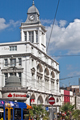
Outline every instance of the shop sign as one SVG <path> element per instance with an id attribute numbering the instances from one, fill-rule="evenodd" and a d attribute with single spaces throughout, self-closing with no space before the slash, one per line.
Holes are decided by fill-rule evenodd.
<path id="1" fill-rule="evenodd" d="M 7 97 L 26 97 L 26 94 L 14 94 L 16 93 L 13 94 L 9 93 Z"/>

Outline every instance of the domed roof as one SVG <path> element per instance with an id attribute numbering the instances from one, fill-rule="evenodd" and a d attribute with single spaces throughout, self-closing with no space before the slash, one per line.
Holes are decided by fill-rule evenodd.
<path id="1" fill-rule="evenodd" d="M 35 7 L 34 2 L 33 2 L 32 6 L 29 8 L 27 13 L 37 13 L 39 16 L 39 12 L 37 8 Z"/>
<path id="2" fill-rule="evenodd" d="M 6 85 L 4 86 L 9 87 L 21 87 L 20 79 L 16 76 L 14 75 L 10 76 L 6 81 Z"/>

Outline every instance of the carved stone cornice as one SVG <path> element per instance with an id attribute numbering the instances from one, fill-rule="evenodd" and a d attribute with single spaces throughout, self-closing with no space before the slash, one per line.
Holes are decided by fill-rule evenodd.
<path id="1" fill-rule="evenodd" d="M 5 68 L 1 69 L 2 73 L 2 74 L 7 73 L 12 73 L 23 72 L 23 68 L 11 67 L 7 67 L 9 68 Z"/>
<path id="2" fill-rule="evenodd" d="M 51 93 L 41 91 L 33 90 L 28 89 L 29 92 L 31 92 L 43 94 L 48 96 L 52 93 L 50 92 Z M 52 95 L 54 96 L 61 97 L 61 94 L 57 94 L 53 93 Z"/>
<path id="3" fill-rule="evenodd" d="M 2 89 L 2 93 L 11 92 L 25 92 L 25 94 L 28 90 L 28 88 L 26 87 L 3 87 Z"/>

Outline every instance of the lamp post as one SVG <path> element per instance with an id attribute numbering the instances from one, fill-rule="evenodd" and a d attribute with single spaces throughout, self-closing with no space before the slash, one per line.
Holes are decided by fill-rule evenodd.
<path id="1" fill-rule="evenodd" d="M 31 92 L 30 95 L 28 93 L 26 97 L 29 98 L 30 98 L 30 107 L 31 105 Z"/>

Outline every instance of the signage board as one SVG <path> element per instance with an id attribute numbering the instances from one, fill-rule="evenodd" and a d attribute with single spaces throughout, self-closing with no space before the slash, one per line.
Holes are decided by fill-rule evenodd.
<path id="1" fill-rule="evenodd" d="M 49 109 L 49 107 L 44 108 L 46 109 L 47 112 Z"/>
<path id="2" fill-rule="evenodd" d="M 14 92 L 16 93 L 12 92 L 10 93 L 3 93 L 2 97 L 4 98 L 2 99 L 9 98 L 17 98 L 21 99 L 19 98 L 26 99 L 27 98 L 26 95 L 27 97 L 26 93 L 21 93 L 23 92 L 19 93 L 21 92 Z"/>
<path id="3" fill-rule="evenodd" d="M 10 93 L 9 92 L 8 97 L 26 97 L 26 94 L 14 94 L 16 93 L 12 94 Z"/>
<path id="4" fill-rule="evenodd" d="M 54 97 L 50 97 L 49 100 L 49 102 L 52 106 L 55 102 L 55 101 Z"/>

